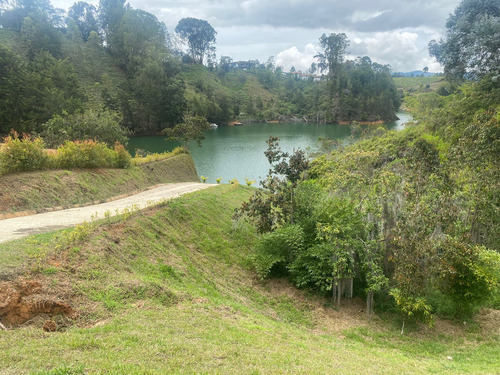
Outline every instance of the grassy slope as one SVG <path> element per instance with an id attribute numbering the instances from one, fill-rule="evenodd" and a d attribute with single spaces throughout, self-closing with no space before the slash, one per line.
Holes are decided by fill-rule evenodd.
<path id="1" fill-rule="evenodd" d="M 393 77 L 394 83 L 398 89 L 418 89 L 422 84 L 425 88 L 425 85 L 429 84 L 431 89 L 434 90 L 438 88 L 444 81 L 444 78 L 441 76 L 430 76 L 428 77 Z"/>
<path id="2" fill-rule="evenodd" d="M 190 155 L 182 154 L 165 160 L 126 169 L 69 170 L 44 171 L 12 174 L 0 176 L 0 214 L 29 210 L 40 210 L 51 207 L 73 205 L 105 200 L 109 198 L 149 187 L 161 183 L 199 181 L 193 160 Z"/>
<path id="3" fill-rule="evenodd" d="M 414 332 L 402 337 L 394 325 L 375 318 L 368 327 L 361 306 L 355 304 L 345 310 L 337 311 L 326 306 L 324 300 L 296 291 L 284 282 L 260 282 L 254 277 L 249 260 L 257 236 L 250 227 L 233 223 L 230 218 L 234 208 L 251 195 L 251 189 L 226 185 L 180 198 L 162 207 L 136 214 L 132 218 L 103 226 L 68 248 L 52 254 L 27 276 L 43 282 L 46 293 L 72 300 L 80 313 L 75 325 L 56 333 L 44 333 L 37 323 L 0 334 L 0 368 L 4 374 L 36 373 L 40 374 L 71 373 L 147 374 L 166 373 L 269 374 L 292 373 L 316 374 L 347 373 L 371 374 L 432 373 L 452 374 L 463 373 L 494 373 L 500 353 L 498 338 L 463 332 L 460 327 L 451 326 L 452 334 L 443 331 L 427 335 Z M 54 239 L 49 236 L 37 236 L 37 245 L 31 240 L 16 241 L 16 250 L 22 258 L 47 242 L 53 250 Z M 66 366 L 75 372 L 62 371 Z"/>

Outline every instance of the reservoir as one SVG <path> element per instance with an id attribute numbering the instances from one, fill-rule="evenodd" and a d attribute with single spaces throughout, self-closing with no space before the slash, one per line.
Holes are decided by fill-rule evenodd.
<path id="1" fill-rule="evenodd" d="M 267 140 L 271 135 L 280 138 L 280 145 L 283 151 L 291 152 L 295 149 L 305 150 L 307 155 L 311 156 L 320 149 L 318 139 L 326 137 L 346 143 L 351 141 L 351 134 L 349 125 L 302 123 L 281 123 L 277 124 L 261 123 L 253 123 L 248 125 L 238 126 L 226 126 L 208 130 L 200 148 L 194 141 L 189 145 L 199 176 L 207 177 L 207 182 L 214 183 L 216 178 L 222 178 L 221 183 L 226 183 L 235 178 L 243 185 L 247 179 L 256 181 L 255 187 L 268 174 L 269 164 L 264 154 L 267 147 Z M 147 151 L 160 153 L 166 151 L 171 151 L 178 143 L 165 141 L 165 136 L 141 136 L 131 138 L 128 145 L 129 150 L 133 155 L 136 149 L 142 149 Z M 396 115 L 401 119 L 396 122 L 384 124 L 390 130 L 399 130 L 403 128 L 403 124 L 410 119 L 410 114 L 406 112 L 400 112 Z"/>

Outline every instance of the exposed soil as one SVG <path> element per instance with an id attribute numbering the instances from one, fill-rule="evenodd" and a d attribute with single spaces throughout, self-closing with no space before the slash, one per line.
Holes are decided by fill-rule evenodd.
<path id="1" fill-rule="evenodd" d="M 339 333 L 349 328 L 372 325 L 374 319 L 378 319 L 374 316 L 370 317 L 366 316 L 365 303 L 361 298 L 355 298 L 350 301 L 342 301 L 341 306 L 337 309 L 324 305 L 328 301 L 321 297 L 307 296 L 305 292 L 293 286 L 290 282 L 285 279 L 275 279 L 267 281 L 267 285 L 271 290 L 271 294 L 276 295 L 284 295 L 296 301 L 307 304 L 311 312 L 318 333 L 324 333 L 325 331 L 331 333 Z"/>
<path id="2" fill-rule="evenodd" d="M 51 316 L 62 315 L 68 317 L 72 317 L 74 313 L 73 308 L 66 302 L 43 287 L 42 282 L 23 279 L 19 279 L 15 281 L 0 282 L 0 322 L 7 327 L 18 326 L 38 316 Z"/>

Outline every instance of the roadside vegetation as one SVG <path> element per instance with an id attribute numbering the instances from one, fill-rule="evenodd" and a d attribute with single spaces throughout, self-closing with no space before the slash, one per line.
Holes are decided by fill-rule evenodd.
<path id="1" fill-rule="evenodd" d="M 95 203 L 101 202 L 117 196 L 128 195 L 155 185 L 166 183 L 199 181 L 195 166 L 192 157 L 184 152 L 174 153 L 155 154 L 139 158 L 132 159 L 133 166 L 124 169 L 110 168 L 51 170 L 6 174 L 0 177 L 0 215 L 8 215 L 23 211 L 42 211 L 48 209 Z"/>

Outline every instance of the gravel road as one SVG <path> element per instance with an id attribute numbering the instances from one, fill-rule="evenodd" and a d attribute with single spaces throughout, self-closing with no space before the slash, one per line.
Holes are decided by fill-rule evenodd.
<path id="1" fill-rule="evenodd" d="M 122 212 L 126 208 L 130 209 L 135 208 L 141 209 L 153 204 L 178 197 L 182 195 L 214 186 L 213 184 L 206 184 L 191 182 L 186 183 L 177 183 L 167 184 L 124 198 L 100 204 L 82 207 L 44 213 L 22 217 L 0 220 L 0 243 L 17 239 L 34 234 L 43 233 L 91 221 L 96 216 L 100 219 L 104 218 L 105 212 L 110 212 L 112 216 L 116 215 L 117 210 Z"/>

